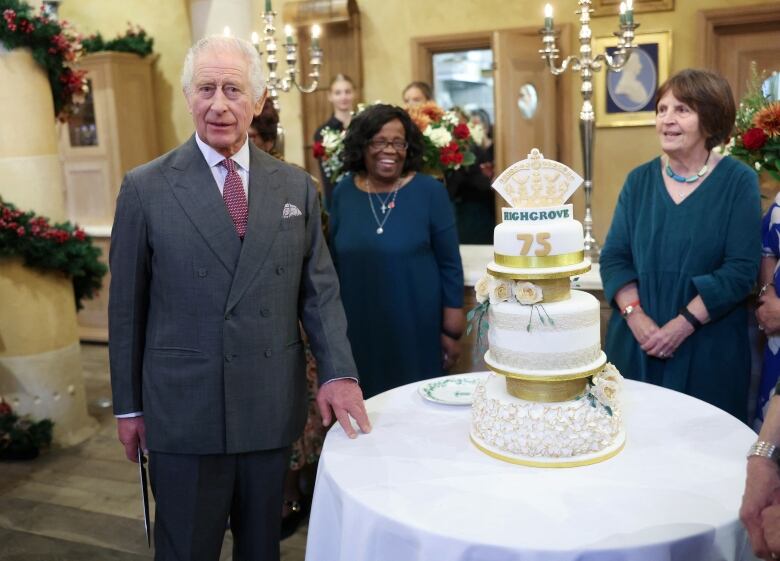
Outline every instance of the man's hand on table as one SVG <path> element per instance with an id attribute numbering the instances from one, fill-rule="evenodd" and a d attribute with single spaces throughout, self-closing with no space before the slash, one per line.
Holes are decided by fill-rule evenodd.
<path id="1" fill-rule="evenodd" d="M 350 439 L 356 438 L 357 434 L 349 417 L 354 418 L 363 434 L 371 432 L 371 426 L 366 412 L 361 389 L 357 382 L 351 379 L 340 379 L 323 384 L 319 389 L 316 400 L 321 414 L 324 426 L 329 426 L 333 421 L 334 415 Z"/>

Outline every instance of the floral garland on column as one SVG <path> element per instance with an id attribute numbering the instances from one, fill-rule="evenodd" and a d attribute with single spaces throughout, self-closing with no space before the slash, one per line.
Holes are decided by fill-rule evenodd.
<path id="1" fill-rule="evenodd" d="M 0 45 L 4 45 L 9 50 L 17 48 L 29 48 L 35 61 L 46 71 L 53 97 L 55 114 L 63 122 L 76 105 L 82 103 L 88 90 L 84 71 L 75 69 L 71 66 L 79 57 L 81 53 L 80 36 L 71 29 L 67 22 L 49 18 L 42 9 L 37 13 L 27 4 L 20 0 L 0 0 Z"/>
<path id="2" fill-rule="evenodd" d="M 101 250 L 93 244 L 92 239 L 80 228 L 68 222 L 51 225 L 47 218 L 35 215 L 32 211 L 23 212 L 0 198 L 0 257 L 21 257 L 27 266 L 47 270 L 59 271 L 71 277 L 73 281 L 76 306 L 81 310 L 83 300 L 93 298 L 101 288 L 103 276 L 107 273 L 107 266 L 99 261 Z"/>

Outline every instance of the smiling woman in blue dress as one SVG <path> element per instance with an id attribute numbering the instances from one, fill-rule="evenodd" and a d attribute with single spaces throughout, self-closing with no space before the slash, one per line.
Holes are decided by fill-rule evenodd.
<path id="1" fill-rule="evenodd" d="M 608 328 L 605 352 L 624 376 L 679 390 L 717 406 L 746 421 L 750 367 L 746 299 L 756 280 L 761 254 L 759 190 L 755 172 L 731 157 L 722 157 L 711 150 L 728 139 L 734 124 L 735 106 L 727 81 L 710 72 L 688 69 L 676 74 L 660 87 L 656 100 L 656 129 L 664 155 L 640 166 L 630 173 L 619 197 L 613 220 L 599 260 L 605 295 L 614 309 Z"/>
<path id="2" fill-rule="evenodd" d="M 330 211 L 330 245 L 341 286 L 341 293 L 348 322 L 348 335 L 359 372 L 364 395 L 368 397 L 400 385 L 440 375 L 453 365 L 460 352 L 458 341 L 464 329 L 463 304 L 463 275 L 454 215 L 445 187 L 432 177 L 420 173 L 423 149 L 421 133 L 402 108 L 387 105 L 372 105 L 354 118 L 344 139 L 344 168 L 348 173 L 336 186 Z"/>

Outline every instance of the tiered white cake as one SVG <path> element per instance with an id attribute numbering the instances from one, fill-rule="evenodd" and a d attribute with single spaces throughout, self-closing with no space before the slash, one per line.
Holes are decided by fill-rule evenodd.
<path id="1" fill-rule="evenodd" d="M 574 220 L 572 205 L 564 204 L 583 180 L 565 165 L 544 158 L 536 148 L 527 159 L 510 166 L 493 184 L 493 188 L 513 206 L 502 210 L 503 222 L 494 229 L 494 261 L 487 266 L 487 273 L 475 286 L 480 305 L 474 322 L 487 321 L 488 350 L 484 359 L 494 374 L 477 388 L 472 408 L 471 439 L 478 448 L 492 456 L 515 463 L 548 467 L 567 467 L 592 464 L 610 458 L 621 450 L 625 442 L 619 397 L 622 378 L 600 349 L 600 307 L 597 299 L 585 292 L 570 289 L 570 277 L 589 271 L 591 263 L 584 255 L 582 225 Z"/>

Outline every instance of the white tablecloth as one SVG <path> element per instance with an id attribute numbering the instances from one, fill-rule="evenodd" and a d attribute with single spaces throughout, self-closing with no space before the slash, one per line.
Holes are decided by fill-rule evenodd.
<path id="1" fill-rule="evenodd" d="M 479 452 L 469 441 L 470 407 L 431 404 L 418 395 L 416 383 L 398 388 L 366 401 L 373 426 L 373 432 L 350 441 L 339 426 L 329 430 L 319 465 L 307 543 L 306 561 L 584 561 L 709 561 L 754 559 L 737 516 L 744 482 L 745 453 L 756 434 L 735 418 L 699 400 L 662 388 L 630 381 L 625 385 L 624 406 L 627 434 L 626 448 L 612 460 L 591 466 L 565 469 L 528 468 L 505 463 Z"/>

